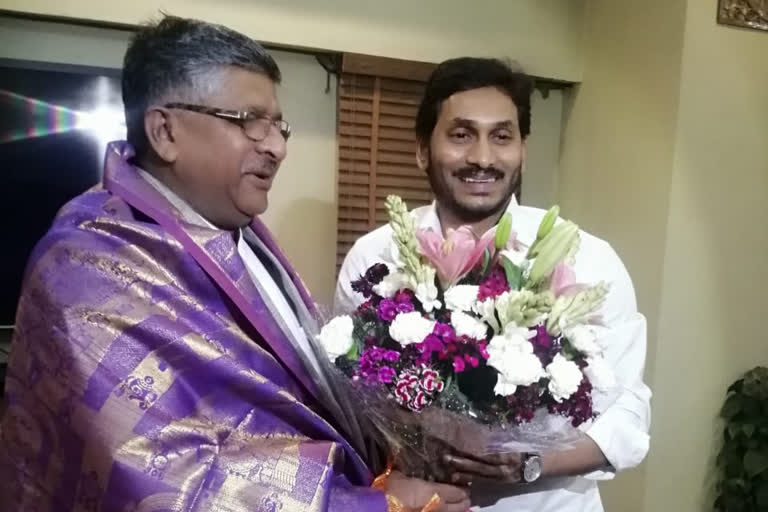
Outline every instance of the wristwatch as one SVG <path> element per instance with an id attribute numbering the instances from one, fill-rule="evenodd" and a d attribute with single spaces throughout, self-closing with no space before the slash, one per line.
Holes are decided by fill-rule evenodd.
<path id="1" fill-rule="evenodd" d="M 521 459 L 521 483 L 532 483 L 538 480 L 542 473 L 542 461 L 540 455 L 533 453 L 523 453 Z"/>

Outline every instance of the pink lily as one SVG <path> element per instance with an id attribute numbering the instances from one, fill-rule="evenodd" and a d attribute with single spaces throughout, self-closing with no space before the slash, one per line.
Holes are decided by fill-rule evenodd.
<path id="1" fill-rule="evenodd" d="M 463 226 L 456 230 L 448 229 L 446 238 L 432 229 L 422 230 L 416 234 L 420 247 L 420 251 L 432 264 L 435 268 L 439 279 L 445 290 L 453 285 L 468 273 L 481 261 L 484 251 L 494 243 L 495 230 L 491 229 L 478 239 L 468 227 Z"/>
<path id="2" fill-rule="evenodd" d="M 574 269 L 566 263 L 560 262 L 555 266 L 550 279 L 550 291 L 557 297 L 574 294 L 584 289 L 587 286 L 576 282 L 576 275 Z"/>

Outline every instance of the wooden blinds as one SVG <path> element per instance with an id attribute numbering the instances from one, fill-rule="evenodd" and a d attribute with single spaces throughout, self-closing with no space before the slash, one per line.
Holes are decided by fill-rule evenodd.
<path id="1" fill-rule="evenodd" d="M 388 221 L 383 202 L 389 194 L 401 195 L 411 208 L 428 204 L 433 198 L 427 177 L 416 165 L 415 155 L 416 143 L 413 128 L 417 110 L 423 94 L 424 82 L 434 65 L 345 54 L 339 84 L 338 142 L 339 146 L 337 241 L 337 270 L 356 239 Z"/>

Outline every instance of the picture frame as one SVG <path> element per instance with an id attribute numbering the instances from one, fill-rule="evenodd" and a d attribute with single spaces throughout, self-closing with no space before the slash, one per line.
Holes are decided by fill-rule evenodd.
<path id="1" fill-rule="evenodd" d="M 758 30 L 768 31 L 768 0 L 718 0 L 717 22 L 721 24 L 753 29 Z"/>

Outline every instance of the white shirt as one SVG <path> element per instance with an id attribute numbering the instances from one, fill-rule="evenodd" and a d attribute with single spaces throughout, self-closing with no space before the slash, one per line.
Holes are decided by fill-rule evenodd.
<path id="1" fill-rule="evenodd" d="M 602 411 L 594 422 L 584 426 L 585 433 L 596 442 L 611 465 L 610 470 L 596 472 L 580 477 L 543 480 L 531 485 L 511 486 L 496 494 L 473 487 L 473 502 L 483 506 L 474 510 L 498 512 L 603 512 L 596 481 L 613 478 L 615 472 L 635 467 L 643 460 L 649 448 L 650 404 L 651 391 L 643 382 L 646 347 L 646 319 L 638 312 L 633 285 L 626 269 L 618 256 L 609 244 L 585 232 L 581 232 L 581 245 L 577 254 L 574 268 L 579 282 L 592 283 L 603 281 L 610 283 L 610 291 L 601 312 L 609 332 L 601 339 L 607 347 L 604 355 L 607 363 L 614 369 L 621 393 L 609 406 L 600 407 L 600 396 L 594 396 L 596 410 Z M 363 297 L 351 289 L 351 284 L 373 264 L 379 262 L 394 264 L 391 226 L 386 225 L 358 239 L 346 257 L 340 272 L 335 299 L 336 311 L 349 311 L 364 301 Z M 528 245 L 533 242 L 545 210 L 520 206 L 513 199 L 508 209 L 512 216 L 512 226 L 520 241 Z M 430 228 L 442 232 L 434 203 L 412 211 L 417 229 Z"/>

